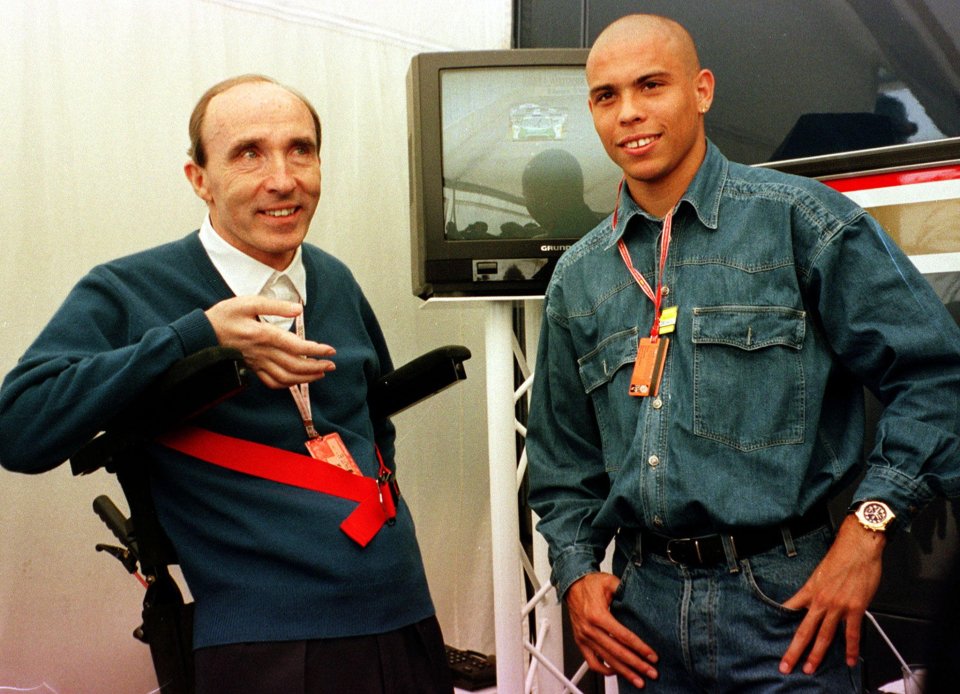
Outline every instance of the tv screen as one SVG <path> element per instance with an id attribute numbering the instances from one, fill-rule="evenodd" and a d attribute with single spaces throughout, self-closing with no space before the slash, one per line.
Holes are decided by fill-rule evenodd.
<path id="1" fill-rule="evenodd" d="M 422 54 L 414 57 L 408 78 L 409 90 L 414 292 L 421 297 L 441 296 L 542 295 L 556 259 L 566 248 L 606 217 L 613 208 L 620 171 L 607 157 L 596 134 L 588 108 L 584 65 L 588 51 L 579 49 L 546 49 Z"/>

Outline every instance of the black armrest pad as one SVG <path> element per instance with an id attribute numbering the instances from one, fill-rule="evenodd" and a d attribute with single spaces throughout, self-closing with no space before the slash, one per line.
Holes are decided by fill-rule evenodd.
<path id="1" fill-rule="evenodd" d="M 435 349 L 381 377 L 371 389 L 368 398 L 372 417 L 389 417 L 446 388 L 467 377 L 462 363 L 471 357 L 470 350 L 463 346 L 451 345 Z"/>
<path id="2" fill-rule="evenodd" d="M 177 362 L 138 398 L 134 405 L 107 426 L 104 432 L 87 443 L 70 458 L 73 475 L 86 474 L 102 467 L 110 469 L 115 458 L 131 448 L 155 436 L 176 424 L 198 414 L 237 393 L 249 384 L 249 373 L 239 350 L 220 347 L 212 347 L 200 351 Z"/>

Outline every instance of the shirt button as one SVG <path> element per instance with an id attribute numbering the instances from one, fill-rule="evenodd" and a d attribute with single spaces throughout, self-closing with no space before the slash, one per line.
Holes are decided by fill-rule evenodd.
<path id="1" fill-rule="evenodd" d="M 664 296 L 668 296 L 670 292 L 670 290 L 669 286 L 664 285 L 662 288 L 662 295 Z"/>
<path id="2" fill-rule="evenodd" d="M 662 408 L 663 404 L 663 400 L 658 397 L 653 400 L 651 404 L 653 408 L 658 410 Z"/>
<path id="3" fill-rule="evenodd" d="M 659 465 L 660 461 L 659 457 L 655 455 L 651 455 L 648 459 L 648 464 L 652 467 L 656 467 Z"/>
<path id="4" fill-rule="evenodd" d="M 658 515 L 656 515 L 653 520 L 654 525 L 659 528 L 663 527 L 664 523 L 663 519 Z"/>

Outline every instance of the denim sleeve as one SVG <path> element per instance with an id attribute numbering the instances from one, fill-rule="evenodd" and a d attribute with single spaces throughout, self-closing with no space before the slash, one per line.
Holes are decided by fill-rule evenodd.
<path id="1" fill-rule="evenodd" d="M 553 582 L 561 598 L 571 584 L 584 575 L 596 571 L 612 536 L 612 530 L 595 527 L 593 521 L 608 496 L 610 485 L 602 457 L 600 435 L 591 401 L 580 381 L 576 354 L 563 317 L 548 300 L 541 331 L 528 427 L 527 450 L 529 465 L 529 503 L 540 518 L 537 528 L 548 542 Z"/>
<path id="2" fill-rule="evenodd" d="M 934 291 L 912 263 L 872 218 L 863 214 L 823 241 L 812 261 L 808 285 L 829 343 L 843 364 L 873 392 L 884 406 L 873 447 L 868 456 L 866 474 L 855 495 L 855 500 L 885 499 L 906 524 L 934 495 L 960 495 L 960 330 Z"/>

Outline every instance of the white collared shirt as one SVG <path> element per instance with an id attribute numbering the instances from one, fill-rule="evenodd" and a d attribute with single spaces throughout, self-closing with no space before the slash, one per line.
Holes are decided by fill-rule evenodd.
<path id="1" fill-rule="evenodd" d="M 200 242 L 217 270 L 236 296 L 259 295 L 291 301 L 301 301 L 305 304 L 307 299 L 306 288 L 306 273 L 302 258 L 302 250 L 299 246 L 289 266 L 282 271 L 277 271 L 242 252 L 225 241 L 213 228 L 208 214 L 199 230 Z M 271 316 L 261 316 L 265 320 L 285 329 L 289 329 L 294 319 Z"/>

